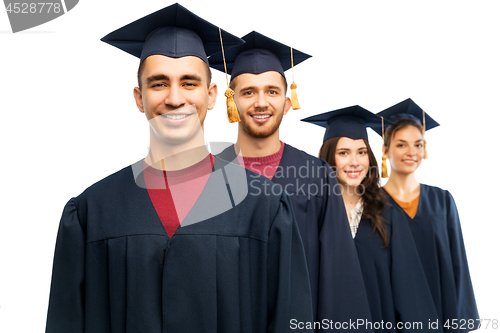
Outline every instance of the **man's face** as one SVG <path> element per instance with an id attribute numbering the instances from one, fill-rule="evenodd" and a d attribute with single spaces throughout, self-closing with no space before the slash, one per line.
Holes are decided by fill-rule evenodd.
<path id="1" fill-rule="evenodd" d="M 283 78 L 280 73 L 274 71 L 270 71 L 259 74 L 251 74 L 247 73 L 238 75 L 233 81 L 235 94 L 234 99 L 240 115 L 241 120 L 239 124 L 240 128 L 250 136 L 257 138 L 264 138 L 268 137 L 277 131 L 282 120 L 283 115 L 287 113 L 291 105 L 290 99 L 285 96 L 285 87 Z"/>
<path id="2" fill-rule="evenodd" d="M 156 139 L 168 144 L 176 144 L 187 143 L 203 130 L 203 125 L 207 110 L 213 108 L 216 100 L 217 88 L 215 84 L 209 84 L 206 72 L 206 65 L 199 57 L 189 56 L 178 58 L 172 58 L 160 55 L 153 55 L 144 60 L 143 69 L 141 77 L 142 89 L 134 88 L 134 95 L 138 109 L 146 115 Z"/>

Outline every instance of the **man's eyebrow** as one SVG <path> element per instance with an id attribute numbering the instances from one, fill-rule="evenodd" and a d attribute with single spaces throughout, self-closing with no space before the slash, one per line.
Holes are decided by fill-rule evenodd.
<path id="1" fill-rule="evenodd" d="M 181 77 L 181 81 L 184 80 L 189 80 L 200 81 L 201 83 L 202 79 L 201 76 L 194 74 L 186 74 Z"/>
<path id="2" fill-rule="evenodd" d="M 148 84 L 155 81 L 166 80 L 164 81 L 169 81 L 169 77 L 163 74 L 156 74 L 158 75 L 153 75 L 147 78 L 146 80 L 146 84 Z"/>
<path id="3" fill-rule="evenodd" d="M 273 89 L 281 91 L 281 87 L 272 85 L 269 85 L 265 87 L 268 89 Z"/>
<path id="4" fill-rule="evenodd" d="M 254 90 L 257 88 L 254 86 L 246 86 L 248 87 L 244 87 L 239 90 L 243 91 L 250 90 Z"/>

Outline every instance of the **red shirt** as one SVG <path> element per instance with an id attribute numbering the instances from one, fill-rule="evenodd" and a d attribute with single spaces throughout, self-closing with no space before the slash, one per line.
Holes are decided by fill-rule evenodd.
<path id="1" fill-rule="evenodd" d="M 262 157 L 243 157 L 244 165 L 247 169 L 266 177 L 271 180 L 275 173 L 282 157 L 284 148 L 284 143 L 280 141 L 281 145 L 280 149 L 277 153 L 270 155 Z"/>
<path id="2" fill-rule="evenodd" d="M 147 190 L 154 207 L 169 237 L 171 238 L 180 224 L 194 205 L 204 188 L 213 168 L 214 158 L 210 153 L 206 158 L 195 164 L 182 170 L 170 171 L 159 170 L 154 168 L 143 162 L 144 172 L 144 178 Z"/>

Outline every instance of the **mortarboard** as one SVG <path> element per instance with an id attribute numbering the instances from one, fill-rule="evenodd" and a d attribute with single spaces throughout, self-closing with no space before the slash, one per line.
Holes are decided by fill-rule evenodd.
<path id="1" fill-rule="evenodd" d="M 253 31 L 242 37 L 245 43 L 229 48 L 211 56 L 209 59 L 211 67 L 230 75 L 232 79 L 243 73 L 258 74 L 269 71 L 275 71 L 280 73 L 284 77 L 284 72 L 294 66 L 311 57 L 311 56 L 274 40 L 255 31 Z M 292 81 L 291 88 L 292 109 L 299 109 L 300 107 L 297 99 L 296 90 L 297 85 Z M 229 104 L 230 93 L 226 92 L 226 96 Z"/>
<path id="2" fill-rule="evenodd" d="M 388 108 L 376 114 L 386 119 L 392 121 L 394 124 L 397 120 L 404 119 L 412 119 L 423 126 L 424 135 L 426 130 L 429 130 L 440 125 L 433 119 L 420 107 L 410 98 L 407 99 Z M 428 157 L 426 146 L 426 140 L 424 140 L 424 159 L 427 159 Z"/>
<path id="3" fill-rule="evenodd" d="M 105 36 L 101 40 L 139 58 L 141 62 L 149 56 L 158 54 L 174 58 L 178 58 L 186 56 L 196 56 L 208 64 L 207 56 L 221 51 L 220 38 L 224 37 L 224 44 L 229 47 L 244 43 L 243 40 L 220 29 L 216 26 L 194 14 L 182 6 L 176 3 L 148 15 L 112 32 Z"/>
<path id="4" fill-rule="evenodd" d="M 376 114 L 382 117 L 386 120 L 392 121 L 393 123 L 401 119 L 411 119 L 424 126 L 424 131 L 429 130 L 440 125 L 433 119 L 420 107 L 410 98 L 394 105 Z"/>
<path id="5" fill-rule="evenodd" d="M 302 119 L 303 121 L 327 128 L 326 129 L 323 141 L 333 137 L 347 137 L 354 140 L 363 139 L 368 139 L 367 130 L 365 130 L 368 126 L 380 134 L 382 131 L 381 117 L 376 115 L 360 106 L 356 105 L 336 110 L 327 112 Z"/>
<path id="6" fill-rule="evenodd" d="M 291 57 L 293 56 L 293 64 L 294 66 L 311 57 L 311 56 L 300 51 L 293 49 L 293 55 L 291 53 L 291 48 L 285 45 L 255 31 L 253 31 L 241 38 L 245 41 L 245 43 L 231 48 L 226 47 L 225 58 L 227 72 L 233 78 L 244 73 L 258 74 L 269 71 L 275 71 L 284 76 L 284 72 L 292 67 Z M 210 67 L 224 72 L 224 60 L 221 52 L 210 56 Z"/>

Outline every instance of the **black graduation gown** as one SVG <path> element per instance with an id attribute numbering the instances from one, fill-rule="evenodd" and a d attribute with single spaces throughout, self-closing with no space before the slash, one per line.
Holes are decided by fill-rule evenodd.
<path id="1" fill-rule="evenodd" d="M 462 331 L 467 332 L 478 328 L 479 318 L 469 271 L 458 213 L 453 197 L 448 191 L 421 183 L 418 209 L 414 219 L 410 218 L 388 193 L 384 191 L 393 206 L 400 210 L 402 217 L 408 222 L 426 278 L 428 286 L 432 295 L 439 319 L 439 325 L 445 331 L 457 332 Z"/>
<path id="2" fill-rule="evenodd" d="M 442 329 L 434 329 L 429 327 L 429 321 L 434 322 L 438 317 L 430 291 L 427 285 L 425 276 L 409 226 L 405 218 L 401 215 L 401 211 L 388 206 L 383 214 L 390 237 L 388 246 L 384 247 L 383 241 L 378 232 L 374 231 L 370 221 L 365 218 L 361 219 L 355 238 L 354 238 L 359 258 L 369 302 L 375 332 L 442 332 Z"/>
<path id="3" fill-rule="evenodd" d="M 360 320 L 370 321 L 370 312 L 366 294 L 363 285 L 363 281 L 355 246 L 351 234 L 343 201 L 335 174 L 329 165 L 323 160 L 312 156 L 289 145 L 285 144 L 281 160 L 272 181 L 274 185 L 268 191 L 278 193 L 285 191 L 289 194 L 304 245 L 307 261 L 315 320 L 320 323 L 317 332 L 334 327 L 335 323 L 350 323 Z M 233 145 L 223 151 L 219 156 L 228 161 L 236 161 L 236 156 Z M 357 332 L 364 331 L 364 327 L 356 327 Z M 353 326 L 344 326 L 349 330 L 354 330 Z"/>
<path id="4" fill-rule="evenodd" d="M 110 332 L 285 332 L 290 330 L 290 320 L 295 318 L 302 321 L 312 321 L 312 306 L 304 252 L 289 198 L 285 195 L 261 195 L 255 192 L 270 182 L 263 177 L 252 177 L 252 189 L 248 185 L 249 170 L 231 165 L 224 165 L 216 158 L 214 168 L 201 195 L 171 239 L 167 235 L 143 185 L 142 162 L 125 168 L 90 187 L 79 196 L 70 200 L 65 207 L 57 236 L 46 331 L 62 333 L 81 332 L 93 333 Z"/>

